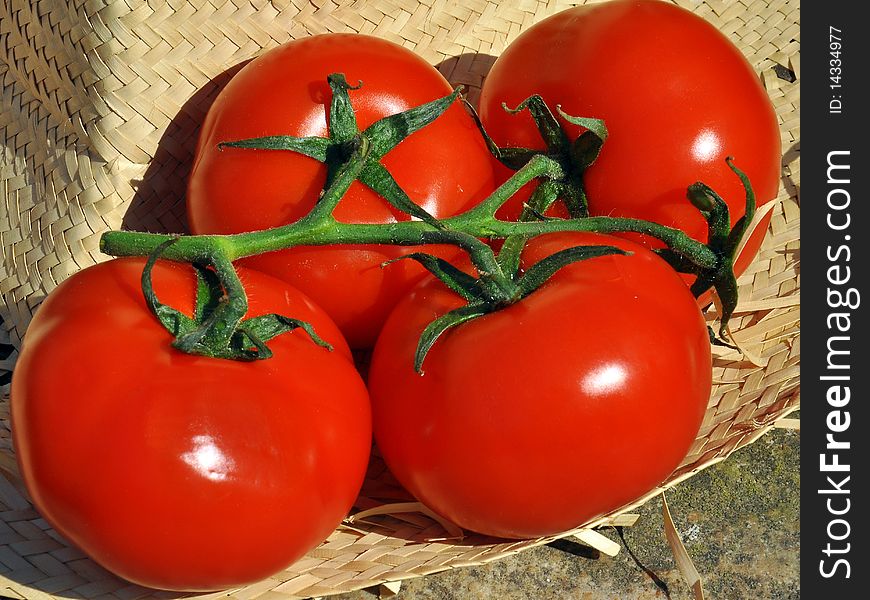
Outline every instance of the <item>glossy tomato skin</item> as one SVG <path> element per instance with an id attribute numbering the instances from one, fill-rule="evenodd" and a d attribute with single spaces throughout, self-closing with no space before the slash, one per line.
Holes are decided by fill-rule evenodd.
<path id="1" fill-rule="evenodd" d="M 447 95 L 453 90 L 441 73 L 412 52 L 386 40 L 355 34 L 326 34 L 293 41 L 260 56 L 237 73 L 215 101 L 203 124 L 188 190 L 188 219 L 192 233 L 232 233 L 270 228 L 296 221 L 311 210 L 325 181 L 326 168 L 318 161 L 290 152 L 217 148 L 217 143 L 267 135 L 327 136 L 326 116 L 332 96 L 325 79 L 329 73 L 344 73 L 352 86 L 361 80 L 363 87 L 350 93 L 360 131 L 381 118 Z M 399 247 L 341 246 L 325 248 L 301 247 L 250 258 L 242 263 L 284 279 L 308 294 L 336 320 L 352 347 L 370 347 L 393 305 L 425 274 L 421 266 L 403 260 L 382 270 L 381 263 L 413 250 Z M 473 206 L 495 188 L 494 164 L 477 130 L 464 108 L 456 103 L 431 124 L 404 140 L 381 161 L 411 198 L 437 217 L 451 216 Z M 355 181 L 335 212 L 336 219 L 346 222 L 384 223 L 407 219 L 369 189 Z M 454 248 L 438 247 L 434 252 L 446 256 L 456 255 Z"/>
<path id="2" fill-rule="evenodd" d="M 744 214 L 745 194 L 740 182 L 724 161 L 728 155 L 750 177 L 759 206 L 777 197 L 781 167 L 781 143 L 776 114 L 757 74 L 739 50 L 709 22 L 682 8 L 660 0 L 617 0 L 569 9 L 553 15 L 525 31 L 501 55 L 486 78 L 480 98 L 480 116 L 496 143 L 513 146 L 543 147 L 529 114 L 509 115 L 500 106 L 505 101 L 510 107 L 537 92 L 552 106 L 559 105 L 570 115 L 603 118 L 610 134 L 597 161 L 584 175 L 592 215 L 630 216 L 681 228 L 697 240 L 707 240 L 706 222 L 686 198 L 686 186 L 701 180 L 719 193 L 729 205 L 732 224 Z M 756 230 L 736 266 L 741 273 L 757 252 L 767 228 L 765 222 Z M 573 135 L 579 133 L 579 127 L 568 126 Z"/>
<path id="3" fill-rule="evenodd" d="M 413 495 L 436 512 L 469 530 L 507 538 L 537 538 L 574 528 L 639 497 L 664 480 L 685 457 L 698 432 L 711 391 L 711 354 L 704 319 L 682 280 L 658 257 L 629 240 L 595 234 L 574 234 L 541 237 L 528 248 L 524 260 L 537 260 L 569 245 L 616 245 L 635 254 L 597 258 L 565 268 L 543 287 L 515 305 L 453 328 L 436 342 L 425 361 L 423 377 L 413 371 L 413 355 L 419 334 L 430 321 L 463 302 L 434 279 L 421 284 L 392 313 L 375 347 L 369 378 L 376 443 L 393 474 Z"/>
<path id="4" fill-rule="evenodd" d="M 254 271 L 240 272 L 250 298 L 249 316 L 275 311 L 311 321 L 319 333 L 337 348 L 332 353 L 316 345 L 300 330 L 272 339 L 272 359 L 248 363 L 186 355 L 169 347 L 172 338 L 146 309 L 138 281 L 144 261 L 121 258 L 89 268 L 64 281 L 45 301 L 30 324 L 12 382 L 13 436 L 22 476 L 36 507 L 60 534 L 115 574 L 140 585 L 173 590 L 214 590 L 254 583 L 283 569 L 326 538 L 350 509 L 362 482 L 372 439 L 368 394 L 350 359 L 348 348 L 332 321 L 308 299 L 279 280 Z M 158 262 L 153 273 L 159 299 L 182 310 L 193 306 L 194 278 L 189 267 Z"/>

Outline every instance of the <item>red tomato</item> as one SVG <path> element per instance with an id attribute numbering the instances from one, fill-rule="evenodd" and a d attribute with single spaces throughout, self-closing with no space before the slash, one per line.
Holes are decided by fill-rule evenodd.
<path id="1" fill-rule="evenodd" d="M 428 323 L 464 302 L 434 278 L 421 284 L 394 309 L 374 349 L 369 378 L 376 442 L 389 468 L 406 488 L 435 512 L 472 531 L 509 538 L 534 538 L 568 530 L 640 497 L 665 479 L 681 463 L 698 432 L 711 391 L 711 352 L 705 323 L 697 305 L 679 276 L 655 254 L 628 240 L 597 234 L 573 234 L 540 237 L 527 248 L 525 261 L 534 261 L 573 245 L 615 245 L 635 254 L 595 258 L 563 268 L 549 282 L 516 304 L 448 330 L 432 347 L 423 365 L 423 377 L 414 372 L 413 357 L 419 335 Z"/>
<path id="2" fill-rule="evenodd" d="M 60 534 L 118 576 L 145 586 L 178 590 L 214 590 L 249 584 L 278 572 L 324 540 L 347 514 L 361 486 L 371 445 L 370 407 L 367 392 L 350 359 L 347 346 L 328 317 L 300 293 L 275 278 L 253 271 L 240 272 L 250 296 L 249 316 L 275 312 L 308 320 L 336 349 L 333 353 L 314 344 L 301 329 L 275 338 L 269 343 L 275 355 L 264 361 L 242 362 L 186 355 L 170 347 L 171 337 L 146 309 L 139 283 L 143 259 L 118 259 L 81 271 L 61 284 L 40 307 L 28 330 L 12 383 L 12 416 L 14 441 L 23 479 L 36 507 Z M 159 299 L 183 311 L 192 308 L 195 279 L 190 268 L 170 263 L 157 263 L 153 275 Z"/>
<path id="3" fill-rule="evenodd" d="M 591 214 L 641 218 L 682 229 L 697 240 L 707 241 L 706 221 L 686 199 L 686 187 L 699 179 L 717 191 L 729 205 L 732 224 L 744 214 L 745 194 L 740 182 L 724 161 L 729 154 L 752 181 L 759 206 L 777 197 L 780 176 L 781 146 L 777 117 L 758 76 L 737 48 L 711 24 L 687 10 L 661 0 L 618 0 L 563 10 L 522 33 L 497 60 L 485 81 L 480 98 L 480 116 L 496 143 L 509 146 L 544 147 L 529 114 L 508 115 L 501 107 L 503 101 L 512 107 L 537 92 L 553 107 L 559 104 L 568 115 L 603 118 L 610 133 L 598 159 L 585 176 Z M 739 275 L 758 251 L 767 227 L 765 221 L 746 246 L 736 267 Z M 568 125 L 573 136 L 580 133 L 579 127 Z"/>
<path id="4" fill-rule="evenodd" d="M 350 92 L 360 130 L 376 121 L 449 94 L 453 88 L 436 69 L 410 51 L 388 41 L 363 35 L 328 34 L 292 41 L 257 58 L 239 72 L 217 98 L 204 123 L 188 187 L 188 218 L 193 233 L 232 233 L 270 228 L 296 221 L 311 211 L 325 180 L 326 169 L 319 161 L 290 152 L 218 148 L 217 143 L 268 135 L 327 136 L 326 112 L 332 96 L 325 78 L 334 71 L 345 74 L 350 85 L 362 80 L 363 88 Z M 413 249 L 381 246 L 338 246 L 327 248 L 300 247 L 246 259 L 244 264 L 283 278 L 306 293 L 334 318 L 352 347 L 371 347 L 392 306 L 425 274 L 421 266 L 404 260 L 382 269 L 380 264 Z M 431 124 L 405 139 L 381 161 L 411 198 L 437 217 L 451 216 L 473 206 L 495 188 L 492 160 L 471 118 L 457 103 Z M 334 214 L 343 222 L 384 223 L 408 219 L 369 189 L 355 181 Z M 457 255 L 454 248 L 442 247 L 434 251 L 446 257 Z"/>

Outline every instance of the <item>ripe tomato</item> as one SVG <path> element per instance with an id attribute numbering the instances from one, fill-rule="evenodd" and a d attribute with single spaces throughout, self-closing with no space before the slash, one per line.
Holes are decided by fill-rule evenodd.
<path id="1" fill-rule="evenodd" d="M 503 146 L 544 147 L 528 112 L 511 116 L 500 107 L 503 101 L 512 107 L 536 92 L 552 107 L 559 104 L 568 115 L 603 118 L 610 133 L 600 155 L 585 176 L 590 214 L 636 217 L 683 229 L 694 238 L 706 242 L 707 230 L 703 217 L 686 199 L 686 187 L 699 179 L 717 191 L 729 205 L 732 224 L 744 214 L 745 194 L 740 182 L 724 161 L 729 154 L 752 181 L 759 205 L 775 199 L 779 187 L 781 145 L 777 117 L 757 74 L 736 47 L 710 23 L 683 8 L 658 0 L 617 0 L 564 10 L 542 21 L 521 34 L 496 61 L 486 79 L 480 97 L 480 115 L 492 138 Z M 742 272 L 757 252 L 767 228 L 764 222 L 745 247 L 736 270 Z M 579 135 L 580 128 L 568 124 L 569 131 Z"/>
<path id="2" fill-rule="evenodd" d="M 634 254 L 595 258 L 565 267 L 543 286 L 516 304 L 450 329 L 434 344 L 423 365 L 423 377 L 414 372 L 413 357 L 418 337 L 428 323 L 464 302 L 435 279 L 425 281 L 398 305 L 386 323 L 372 356 L 369 380 L 376 443 L 396 478 L 433 511 L 470 530 L 508 538 L 533 538 L 569 530 L 637 498 L 664 480 L 682 461 L 699 430 L 711 389 L 711 355 L 707 330 L 698 306 L 679 276 L 658 256 L 630 241 L 597 233 L 545 236 L 531 243 L 523 258 L 531 262 L 573 245 L 615 245 Z"/>
<path id="3" fill-rule="evenodd" d="M 453 89 L 441 74 L 415 54 L 391 42 L 363 35 L 327 34 L 292 41 L 259 57 L 242 69 L 219 95 L 204 121 L 188 189 L 188 222 L 193 233 L 232 233 L 270 228 L 298 220 L 311 210 L 326 179 L 325 165 L 297 153 L 227 148 L 218 151 L 217 143 L 270 135 L 327 136 L 326 114 L 332 96 L 325 79 L 329 73 L 344 73 L 352 86 L 361 80 L 363 87 L 350 93 L 360 131 L 384 116 L 395 114 L 449 94 Z M 392 306 L 424 275 L 424 269 L 411 261 L 401 261 L 382 269 L 380 263 L 414 250 L 405 248 L 367 245 L 326 247 L 300 247 L 246 259 L 242 263 L 282 278 L 309 295 L 333 317 L 352 347 L 371 347 Z M 437 217 L 452 216 L 474 205 L 495 189 L 493 162 L 473 122 L 463 107 L 455 104 L 434 122 L 405 139 L 381 161 L 412 200 Z M 360 183 L 355 181 L 334 214 L 343 222 L 382 223 L 408 219 Z M 455 249 L 443 247 L 434 251 L 446 257 L 457 255 Z"/>
<path id="4" fill-rule="evenodd" d="M 367 392 L 350 359 L 348 348 L 327 316 L 300 293 L 277 279 L 251 270 L 239 273 L 249 292 L 250 316 L 274 312 L 309 320 L 336 349 L 333 353 L 314 344 L 301 329 L 272 339 L 273 358 L 248 363 L 186 355 L 170 347 L 171 337 L 146 309 L 139 283 L 143 259 L 118 259 L 86 269 L 66 280 L 44 301 L 30 325 L 12 381 L 12 416 L 14 441 L 23 479 L 36 507 L 60 534 L 118 576 L 145 586 L 178 590 L 213 590 L 249 584 L 280 571 L 326 538 L 349 511 L 362 483 L 371 444 L 370 408 Z M 191 315 L 196 282 L 190 268 L 170 263 L 157 263 L 153 273 L 159 299 Z"/>

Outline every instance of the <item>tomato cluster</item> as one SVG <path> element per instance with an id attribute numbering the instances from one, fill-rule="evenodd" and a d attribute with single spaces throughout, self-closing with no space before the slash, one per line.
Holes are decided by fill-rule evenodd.
<path id="1" fill-rule="evenodd" d="M 582 525 L 643 495 L 666 479 L 685 457 L 702 423 L 712 383 L 709 331 L 693 294 L 673 267 L 644 243 L 598 233 L 561 233 L 520 240 L 517 271 L 498 277 L 451 245 L 319 244 L 320 222 L 306 244 L 238 260 L 236 271 L 248 303 L 237 304 L 236 282 L 219 262 L 191 267 L 152 258 L 119 258 L 74 274 L 45 300 L 30 326 L 12 382 L 13 435 L 22 475 L 33 502 L 54 528 L 109 570 L 138 584 L 172 590 L 213 590 L 250 584 L 284 568 L 324 540 L 351 509 L 363 479 L 373 438 L 397 480 L 433 511 L 471 531 L 509 538 L 543 537 Z M 502 110 L 535 94 L 569 114 L 604 118 L 610 137 L 582 180 L 590 213 L 650 219 L 706 241 L 707 222 L 685 197 L 687 185 L 702 179 L 725 197 L 733 226 L 743 214 L 744 190 L 723 159 L 732 154 L 754 183 L 761 203 L 776 195 L 780 139 L 770 104 L 744 58 L 717 30 L 689 12 L 658 0 L 616 0 L 557 14 L 522 34 L 494 65 L 481 93 L 480 120 L 495 142 L 506 148 L 546 149 L 530 117 Z M 430 65 L 400 46 L 370 36 L 327 34 L 288 43 L 250 62 L 223 90 L 205 119 L 189 184 L 188 215 L 193 234 L 233 234 L 304 223 L 351 156 L 379 143 L 343 132 L 370 131 L 385 119 L 452 93 L 448 82 Z M 392 148 L 375 167 L 382 185 L 397 186 L 420 208 L 423 220 L 467 213 L 512 174 L 496 161 L 470 113 L 454 102 L 442 115 Z M 384 202 L 361 170 L 333 213 L 336 223 L 413 225 L 409 212 Z M 324 156 L 225 143 L 284 135 Z M 354 113 L 338 113 L 331 73 L 344 73 Z M 578 248 L 599 249 L 581 261 L 563 260 L 544 282 L 523 283 Z M 373 348 L 367 383 L 355 368 L 350 348 Z M 220 342 L 247 361 L 199 356 Z M 450 242 L 450 228 L 432 221 L 431 235 Z M 737 267 L 744 266 L 761 242 L 756 235 Z M 583 129 L 558 117 L 571 140 Z M 501 281 L 500 295 L 486 303 L 486 292 Z M 432 324 L 455 318 L 431 336 Z"/>
<path id="2" fill-rule="evenodd" d="M 331 533 L 353 504 L 363 479 L 370 449 L 371 421 L 368 393 L 352 362 L 348 347 L 331 319 L 302 294 L 273 277 L 251 270 L 239 270 L 248 291 L 251 316 L 280 311 L 307 319 L 336 350 L 327 353 L 300 330 L 274 339 L 272 359 L 247 363 L 188 355 L 170 347 L 171 338 L 146 308 L 139 282 L 144 260 L 116 259 L 84 270 L 67 279 L 45 300 L 28 329 L 26 344 L 14 372 L 12 391 L 13 436 L 23 478 L 35 504 L 57 531 L 111 571 L 141 585 L 182 590 L 208 590 L 238 586 L 267 577 L 297 559 Z M 155 288 L 161 299 L 191 313 L 197 281 L 188 267 L 161 261 L 153 274 Z"/>
<path id="3" fill-rule="evenodd" d="M 698 432 L 711 391 L 711 358 L 705 322 L 691 294 L 676 272 L 654 254 L 635 243 L 595 233 L 537 237 L 525 250 L 523 260 L 530 265 L 568 246 L 613 244 L 632 254 L 601 257 L 565 267 L 537 291 L 518 303 L 467 323 L 437 342 L 426 358 L 423 378 L 413 371 L 414 346 L 427 322 L 461 304 L 461 299 L 434 279 L 420 285 L 397 306 L 384 328 L 372 358 L 369 379 L 377 444 L 393 474 L 423 503 L 459 525 L 475 531 L 508 538 L 534 538 L 568 530 L 636 498 L 663 481 L 681 461 Z"/>
<path id="4" fill-rule="evenodd" d="M 604 119 L 609 137 L 597 159 L 584 175 L 590 214 L 636 217 L 679 228 L 698 240 L 707 240 L 707 227 L 701 215 L 685 200 L 687 186 L 699 180 L 714 188 L 728 203 L 732 225 L 744 215 L 742 188 L 723 159 L 731 155 L 751 179 L 759 206 L 776 199 L 781 173 L 781 143 L 777 117 L 759 77 L 738 49 L 714 26 L 697 15 L 666 2 L 651 0 L 619 0 L 577 7 L 557 13 L 523 32 L 498 58 L 487 77 L 480 96 L 480 116 L 495 141 L 506 146 L 544 147 L 540 136 L 529 114 L 509 114 L 501 105 L 515 106 L 534 93 L 570 114 Z M 735 265 L 736 275 L 742 273 L 759 250 L 769 218 L 750 237 Z M 579 128 L 566 122 L 565 127 L 576 135 Z"/>
<path id="5" fill-rule="evenodd" d="M 205 118 L 189 183 L 187 202 L 189 227 L 194 234 L 233 233 L 271 228 L 302 218 L 314 207 L 327 175 L 326 166 L 301 154 L 218 147 L 218 143 L 278 133 L 296 136 L 325 136 L 330 98 L 327 75 L 342 72 L 351 84 L 363 83 L 353 96 L 356 119 L 361 130 L 382 118 L 449 94 L 452 87 L 436 69 L 408 50 L 380 38 L 337 34 L 298 39 L 260 57 L 252 67 L 242 69 L 224 89 Z M 380 264 L 416 250 L 397 246 L 343 245 L 324 248 L 301 246 L 244 259 L 242 264 L 277 276 L 306 293 L 332 316 L 353 348 L 371 348 L 392 307 L 426 272 L 411 261 L 399 261 L 383 269 Z M 493 162 L 471 118 L 457 103 L 418 135 L 410 136 L 384 158 L 383 164 L 409 196 L 436 218 L 449 217 L 469 208 L 487 196 L 496 186 Z M 360 182 L 355 181 L 334 213 L 337 220 L 356 223 L 389 223 L 410 218 L 391 207 Z M 456 258 L 457 249 L 443 246 L 426 250 L 447 258 Z"/>

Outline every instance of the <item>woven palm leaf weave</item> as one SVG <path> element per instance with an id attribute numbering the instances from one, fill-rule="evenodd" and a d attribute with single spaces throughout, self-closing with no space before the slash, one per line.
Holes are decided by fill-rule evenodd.
<path id="1" fill-rule="evenodd" d="M 3 0 L 0 11 L 0 180 L 2 184 L 0 211 L 0 318 L 1 372 L 12 371 L 19 343 L 38 304 L 60 281 L 84 267 L 106 259 L 97 249 L 101 233 L 120 228 L 165 232 L 184 232 L 184 192 L 199 124 L 236 65 L 290 39 L 325 32 L 360 32 L 380 36 L 412 49 L 436 66 L 455 85 L 466 85 L 473 100 L 495 57 L 522 31 L 547 16 L 575 4 L 561 0 L 361 1 L 237 0 Z M 799 405 L 799 82 L 799 3 L 795 0 L 678 0 L 714 24 L 742 49 L 763 81 L 779 116 L 784 154 L 781 190 L 761 253 L 740 280 L 741 302 L 731 328 L 741 350 L 715 349 L 714 387 L 701 431 L 684 463 L 660 489 L 583 528 L 626 520 L 631 509 L 757 439 Z M 289 599 L 322 596 L 491 561 L 547 542 L 554 538 L 511 542 L 482 538 L 440 522 L 412 503 L 374 454 L 356 509 L 370 511 L 338 528 L 328 540 L 284 572 L 254 586 L 200 597 Z M 113 577 L 63 540 L 35 513 L 18 479 L 9 428 L 7 396 L 0 407 L 0 595 L 16 598 L 178 598 L 186 595 L 145 590 Z"/>

